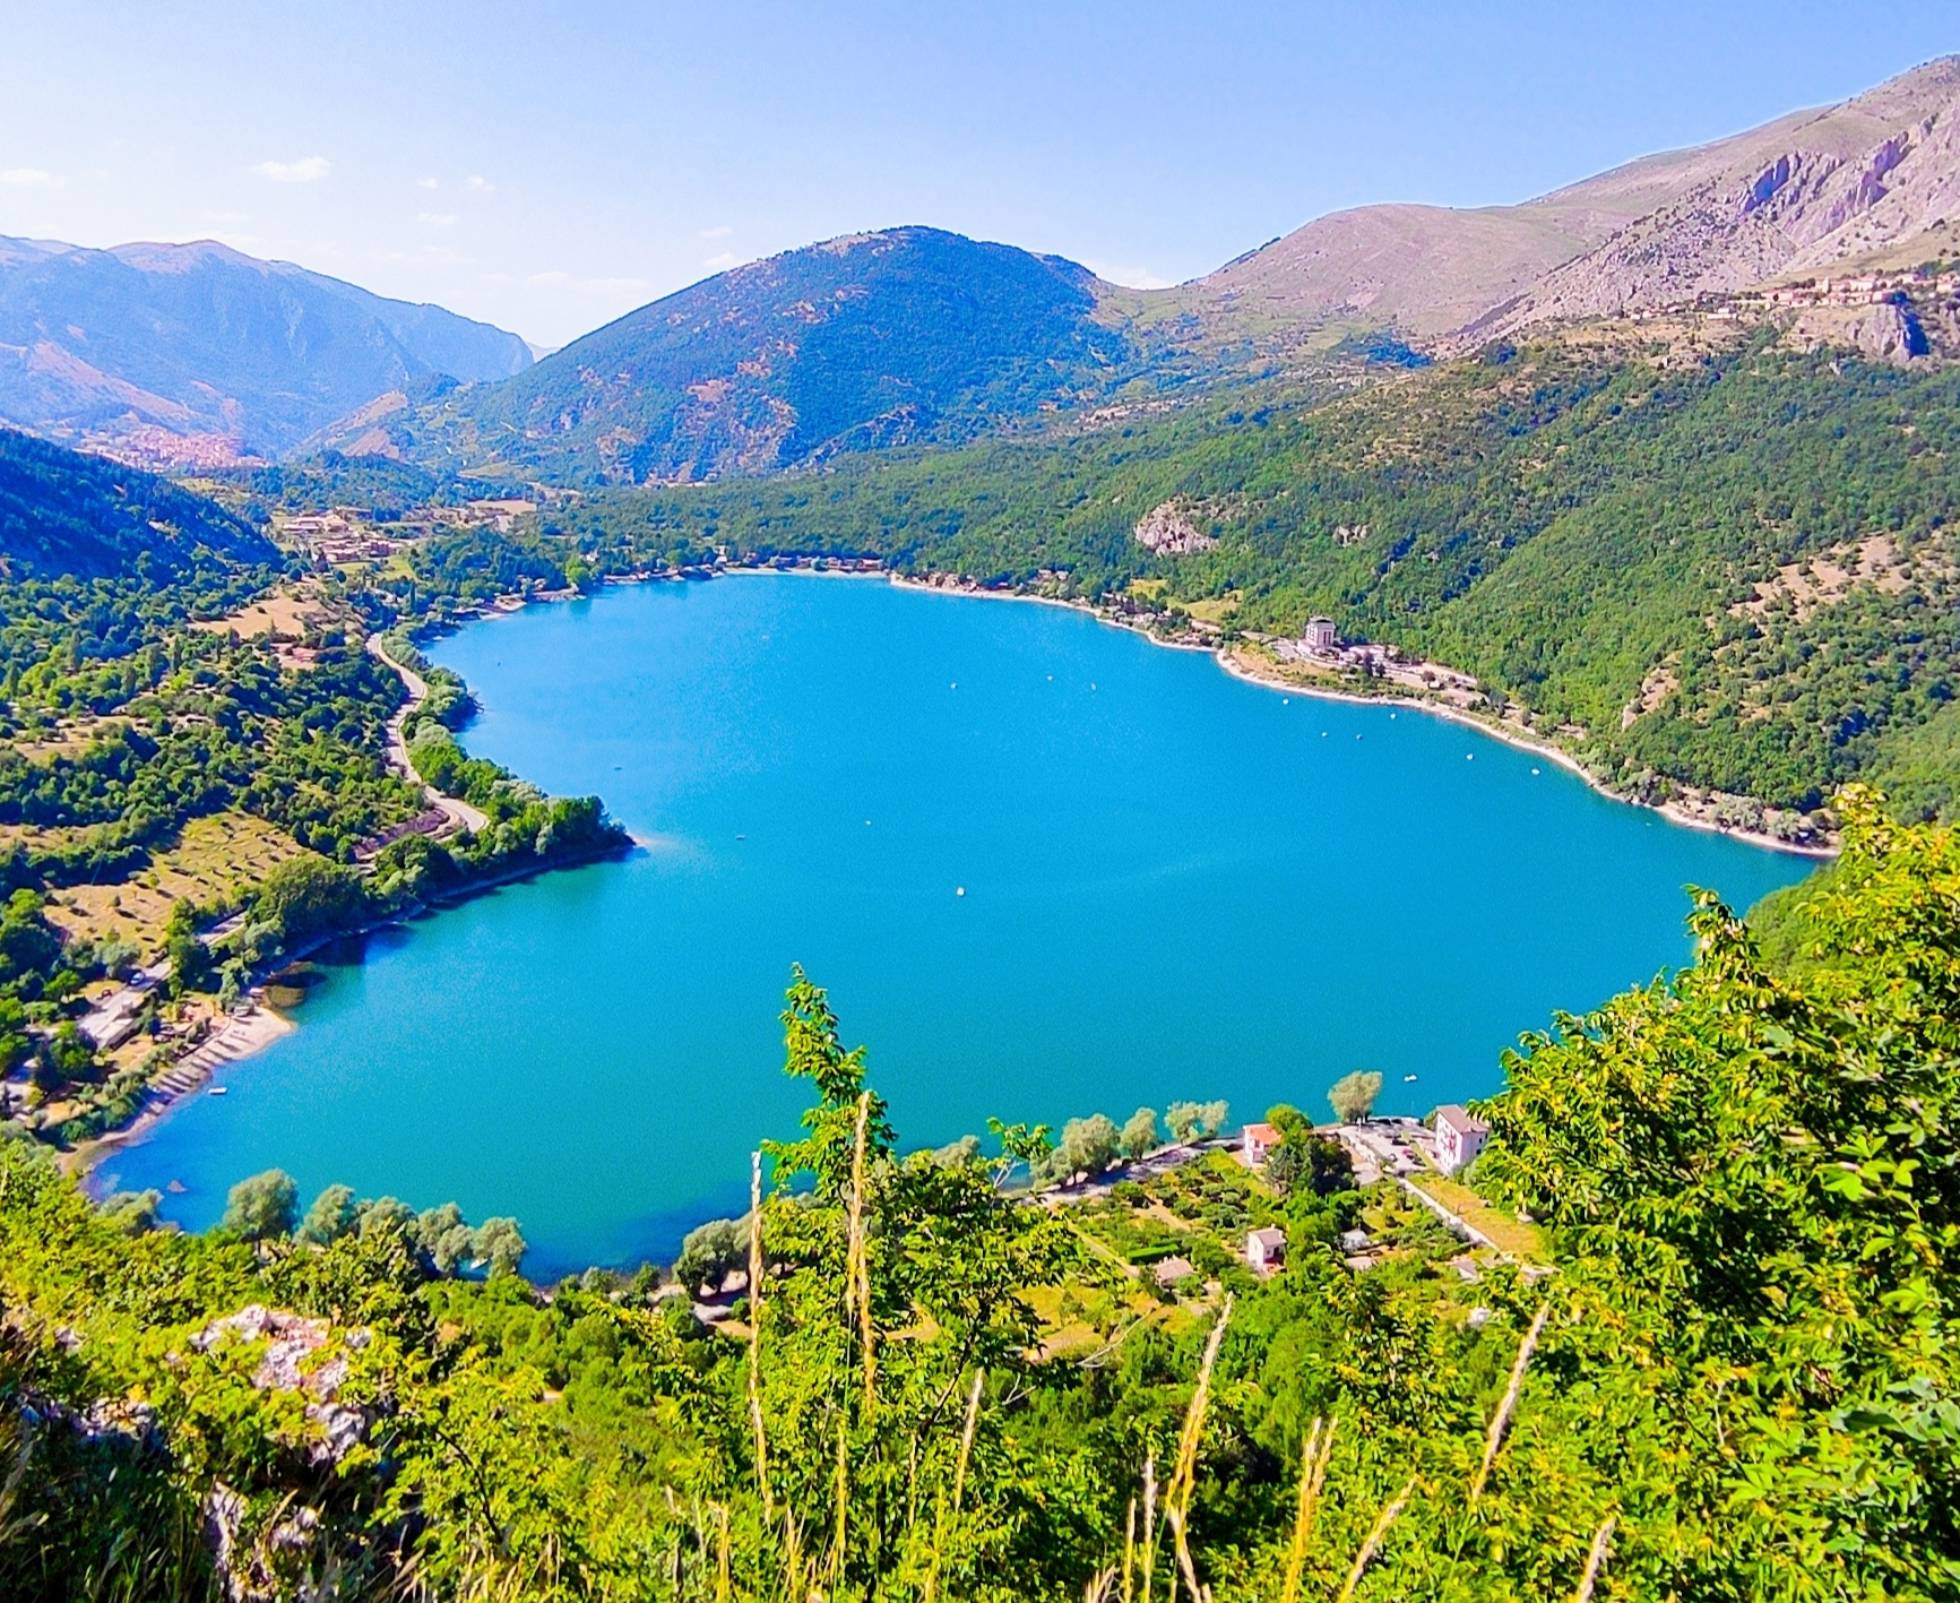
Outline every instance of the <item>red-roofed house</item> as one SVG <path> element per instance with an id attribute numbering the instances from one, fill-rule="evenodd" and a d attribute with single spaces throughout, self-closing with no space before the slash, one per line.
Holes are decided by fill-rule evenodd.
<path id="1" fill-rule="evenodd" d="M 1274 1125 L 1262 1123 L 1248 1123 L 1242 1130 L 1242 1151 L 1245 1161 L 1254 1166 L 1262 1164 L 1273 1147 L 1279 1145 L 1283 1135 Z"/>
<path id="2" fill-rule="evenodd" d="M 1472 1161 L 1484 1145 L 1489 1129 L 1487 1124 L 1469 1113 L 1461 1105 L 1449 1104 L 1438 1107 L 1433 1115 L 1438 1161 L 1445 1173 L 1456 1173 Z"/>

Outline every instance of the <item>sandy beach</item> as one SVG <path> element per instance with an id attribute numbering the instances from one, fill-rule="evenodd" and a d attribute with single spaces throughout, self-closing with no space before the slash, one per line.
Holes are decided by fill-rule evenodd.
<path id="1" fill-rule="evenodd" d="M 67 1162 L 74 1172 L 86 1174 L 117 1149 L 139 1138 L 179 1100 L 204 1088 L 217 1070 L 253 1055 L 296 1028 L 292 1020 L 265 1004 L 257 1001 L 225 1017 L 200 1044 L 153 1078 L 143 1108 L 129 1124 L 78 1146 Z"/>

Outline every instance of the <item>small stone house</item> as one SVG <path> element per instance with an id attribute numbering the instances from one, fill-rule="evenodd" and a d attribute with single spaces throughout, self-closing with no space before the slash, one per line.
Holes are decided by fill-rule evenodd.
<path id="1" fill-rule="evenodd" d="M 1318 653 L 1332 653 L 1338 645 L 1338 635 L 1333 621 L 1323 616 L 1313 616 L 1308 622 L 1301 641 L 1307 650 Z"/>
<path id="2" fill-rule="evenodd" d="M 1160 1260 L 1154 1267 L 1153 1272 L 1157 1285 L 1167 1289 L 1172 1289 L 1193 1275 L 1196 1271 L 1189 1259 L 1181 1256 L 1172 1256 Z"/>

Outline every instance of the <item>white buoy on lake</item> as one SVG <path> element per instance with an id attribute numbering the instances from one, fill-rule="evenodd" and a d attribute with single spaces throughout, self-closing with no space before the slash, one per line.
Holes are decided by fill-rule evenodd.
<path id="1" fill-rule="evenodd" d="M 963 885 L 956 888 L 956 897 L 963 898 L 966 894 L 966 889 Z"/>

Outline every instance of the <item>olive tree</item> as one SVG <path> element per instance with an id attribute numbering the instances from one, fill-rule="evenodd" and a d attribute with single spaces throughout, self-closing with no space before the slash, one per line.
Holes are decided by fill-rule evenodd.
<path id="1" fill-rule="evenodd" d="M 1344 1123 L 1359 1122 L 1368 1119 L 1383 1083 L 1383 1075 L 1373 1071 L 1355 1071 L 1344 1076 L 1329 1089 L 1329 1101 L 1337 1118 Z"/>
<path id="2" fill-rule="evenodd" d="M 674 1278 L 692 1294 L 710 1283 L 717 1287 L 730 1271 L 746 1263 L 748 1254 L 748 1225 L 745 1219 L 720 1219 L 709 1221 L 689 1232 L 674 1263 Z"/>
<path id="3" fill-rule="evenodd" d="M 220 1226 L 221 1230 L 240 1239 L 257 1242 L 290 1235 L 295 1227 L 297 1212 L 297 1187 L 291 1176 L 279 1169 L 270 1169 L 240 1182 L 231 1188 Z"/>
<path id="4" fill-rule="evenodd" d="M 495 1278 L 516 1274 L 527 1249 L 527 1244 L 514 1218 L 497 1217 L 484 1220 L 474 1233 L 475 1256 L 486 1263 L 490 1277 Z"/>
<path id="5" fill-rule="evenodd" d="M 1165 1120 L 1174 1140 L 1182 1144 L 1217 1133 L 1227 1121 L 1229 1104 L 1222 1100 L 1203 1103 L 1184 1101 L 1173 1103 L 1166 1111 Z"/>
<path id="6" fill-rule="evenodd" d="M 348 1233 L 356 1225 L 358 1213 L 352 1188 L 344 1184 L 333 1184 L 324 1189 L 309 1207 L 298 1233 L 301 1241 L 324 1246 Z"/>
<path id="7" fill-rule="evenodd" d="M 1141 1106 L 1123 1126 L 1119 1138 L 1120 1150 L 1127 1158 L 1140 1159 L 1157 1145 L 1158 1121 L 1155 1110 Z"/>
<path id="8" fill-rule="evenodd" d="M 1109 1168 L 1118 1155 L 1121 1137 L 1117 1127 L 1107 1115 L 1098 1113 L 1068 1121 L 1057 1145 L 1046 1161 L 1046 1175 L 1050 1180 L 1065 1182 L 1079 1175 L 1092 1178 Z"/>

